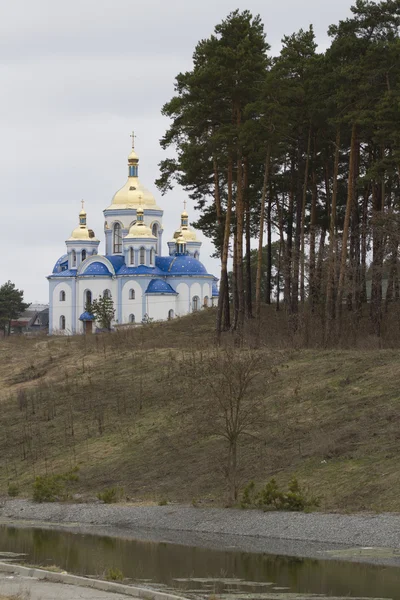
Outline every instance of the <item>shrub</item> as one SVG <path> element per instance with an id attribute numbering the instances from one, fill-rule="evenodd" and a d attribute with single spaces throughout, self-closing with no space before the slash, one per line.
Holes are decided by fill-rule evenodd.
<path id="1" fill-rule="evenodd" d="M 123 580 L 124 577 L 122 572 L 119 569 L 115 567 L 110 567 L 106 572 L 105 577 L 107 580 L 112 581 L 118 581 Z"/>
<path id="2" fill-rule="evenodd" d="M 19 495 L 20 491 L 19 486 L 15 483 L 9 483 L 8 486 L 8 496 L 12 497 L 16 497 Z"/>
<path id="3" fill-rule="evenodd" d="M 314 496 L 308 496 L 304 490 L 302 490 L 296 478 L 294 478 L 290 481 L 287 492 L 281 491 L 278 486 L 277 481 L 273 478 L 255 495 L 255 485 L 252 481 L 244 488 L 241 501 L 241 507 L 246 508 L 257 507 L 265 511 L 270 510 L 302 511 L 314 508 L 319 507 L 319 499 Z"/>
<path id="4" fill-rule="evenodd" d="M 80 468 L 77 467 L 63 474 L 48 475 L 36 477 L 33 486 L 33 501 L 41 503 L 42 502 L 49 502 L 64 501 L 69 498 L 69 491 L 67 488 L 67 484 L 78 481 L 79 479 L 78 472 Z"/>
<path id="5" fill-rule="evenodd" d="M 65 498 L 65 485 L 61 475 L 52 475 L 50 476 L 37 476 L 33 485 L 33 501 L 38 503 L 47 502 L 54 502 Z"/>
<path id="6" fill-rule="evenodd" d="M 111 488 L 106 488 L 104 491 L 97 494 L 97 498 L 107 504 L 116 503 L 121 500 L 124 494 L 124 489 L 121 487 L 113 487 Z"/>
<path id="7" fill-rule="evenodd" d="M 160 506 L 164 506 L 168 504 L 168 503 L 167 499 L 163 498 L 158 502 L 159 507 Z"/>

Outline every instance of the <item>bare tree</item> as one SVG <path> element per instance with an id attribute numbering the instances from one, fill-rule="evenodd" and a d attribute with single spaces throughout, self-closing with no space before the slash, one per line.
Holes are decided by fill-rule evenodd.
<path id="1" fill-rule="evenodd" d="M 239 447 L 243 436 L 254 436 L 254 430 L 258 430 L 263 416 L 262 403 L 256 381 L 262 370 L 269 368 L 264 356 L 251 350 L 218 348 L 205 355 L 193 353 L 190 360 L 190 367 L 187 371 L 187 375 L 195 380 L 195 385 L 205 397 L 205 404 L 199 424 L 202 428 L 206 428 L 209 434 L 220 436 L 226 441 L 227 447 L 226 460 L 224 470 L 228 487 L 228 501 L 231 505 L 237 501 L 240 482 Z"/>

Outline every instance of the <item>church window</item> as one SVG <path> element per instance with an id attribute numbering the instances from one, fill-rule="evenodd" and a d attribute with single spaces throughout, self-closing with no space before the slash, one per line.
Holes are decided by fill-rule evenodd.
<path id="1" fill-rule="evenodd" d="M 193 312 L 199 310 L 199 300 L 200 300 L 198 296 L 194 296 L 192 300 L 192 306 Z"/>
<path id="2" fill-rule="evenodd" d="M 111 293 L 109 289 L 107 289 L 103 291 L 103 298 L 111 298 Z"/>
<path id="3" fill-rule="evenodd" d="M 130 300 L 134 300 L 135 298 L 135 291 L 134 289 L 130 289 L 129 292 L 129 298 Z"/>
<path id="4" fill-rule="evenodd" d="M 145 249 L 146 248 L 142 247 L 140 249 L 140 265 L 145 265 Z"/>
<path id="5" fill-rule="evenodd" d="M 82 252 L 82 263 L 85 259 L 86 261 L 87 254 L 85 249 L 83 249 Z"/>
<path id="6" fill-rule="evenodd" d="M 66 328 L 66 320 L 64 315 L 61 315 L 60 318 L 60 330 L 65 330 Z"/>
<path id="7" fill-rule="evenodd" d="M 90 290 L 87 290 L 85 293 L 84 300 L 85 298 L 85 307 L 91 304 L 92 302 L 92 294 Z"/>
<path id="8" fill-rule="evenodd" d="M 174 319 L 174 310 L 172 309 L 170 309 L 168 313 L 168 320 L 170 320 Z"/>
<path id="9" fill-rule="evenodd" d="M 66 300 L 66 295 L 65 291 L 61 291 L 59 296 L 59 300 L 63 302 Z"/>
<path id="10" fill-rule="evenodd" d="M 74 250 L 72 250 L 71 257 L 71 261 L 72 267 L 76 267 L 76 251 Z"/>
<path id="11" fill-rule="evenodd" d="M 203 303 L 204 307 L 208 307 L 209 305 L 209 297 L 207 296 L 204 297 L 204 301 Z"/>
<path id="12" fill-rule="evenodd" d="M 150 254 L 150 265 L 154 265 L 155 257 L 155 250 L 153 249 L 151 249 Z"/>
<path id="13" fill-rule="evenodd" d="M 194 257 L 197 261 L 199 258 L 199 254 L 197 250 L 194 254 Z"/>
<path id="14" fill-rule="evenodd" d="M 113 252 L 114 254 L 119 253 L 121 253 L 122 249 L 122 233 L 121 226 L 119 223 L 115 223 L 113 231 Z"/>
<path id="15" fill-rule="evenodd" d="M 154 223 L 152 227 L 152 233 L 157 239 L 156 249 L 156 253 L 159 253 L 158 248 L 158 243 L 159 227 L 158 223 Z"/>
<path id="16" fill-rule="evenodd" d="M 134 249 L 131 247 L 129 250 L 129 261 L 130 265 L 134 265 Z"/>
<path id="17" fill-rule="evenodd" d="M 135 323 L 135 316 L 134 314 L 130 314 L 129 317 L 129 322 L 131 323 Z"/>

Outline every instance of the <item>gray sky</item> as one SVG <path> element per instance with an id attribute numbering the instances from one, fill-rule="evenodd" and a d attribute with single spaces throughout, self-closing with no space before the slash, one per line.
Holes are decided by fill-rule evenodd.
<path id="1" fill-rule="evenodd" d="M 199 2 L 187 0 L 69 0 L 0 0 L 0 201 L 2 220 L 2 232 L 0 238 L 0 284 L 9 279 L 24 291 L 27 301 L 48 301 L 48 283 L 46 279 L 56 261 L 65 251 L 65 240 L 77 225 L 81 198 L 85 199 L 89 225 L 102 241 L 99 252 L 104 253 L 102 210 L 109 205 L 112 196 L 125 182 L 127 173 L 126 160 L 130 145 L 130 133 L 133 128 L 137 135 L 136 148 L 140 156 L 140 179 L 156 196 L 164 211 L 164 246 L 178 224 L 185 193 L 178 188 L 161 198 L 153 184 L 158 172 L 158 163 L 165 156 L 158 143 L 169 122 L 160 115 L 161 106 L 172 97 L 174 78 L 179 72 L 190 68 L 192 53 L 197 42 L 211 34 L 215 25 L 237 8 L 261 14 L 273 54 L 279 51 L 281 38 L 313 23 L 320 48 L 328 46 L 327 27 L 350 14 L 351 0 L 203 0 Z M 218 276 L 219 262 L 210 258 L 212 244 L 204 241 L 201 259 L 210 271 Z M 190 202 L 188 208 L 190 217 L 196 218 Z"/>

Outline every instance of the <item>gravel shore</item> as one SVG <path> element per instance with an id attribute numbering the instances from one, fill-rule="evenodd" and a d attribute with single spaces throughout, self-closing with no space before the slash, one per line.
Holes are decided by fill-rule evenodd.
<path id="1" fill-rule="evenodd" d="M 364 514 L 350 515 L 311 513 L 263 512 L 255 510 L 200 508 L 173 505 L 161 506 L 111 505 L 95 504 L 69 504 L 51 503 L 37 504 L 24 500 L 3 500 L 0 510 L 0 520 L 2 524 L 15 524 L 21 526 L 43 526 L 97 534 L 101 534 L 155 541 L 160 541 L 221 549 L 227 549 L 318 558 L 331 558 L 400 566 L 400 514 Z"/>

